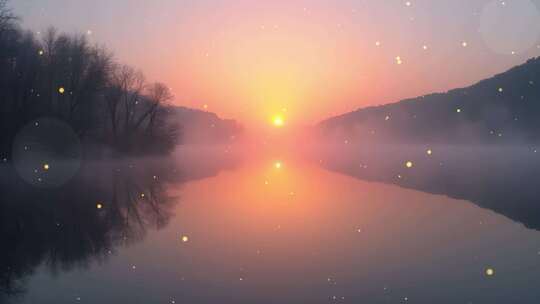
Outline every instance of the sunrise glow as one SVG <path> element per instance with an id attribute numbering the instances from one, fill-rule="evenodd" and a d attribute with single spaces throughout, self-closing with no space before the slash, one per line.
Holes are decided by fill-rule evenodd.
<path id="1" fill-rule="evenodd" d="M 157 0 L 0 0 L 0 221 L 2 252 L 0 263 L 0 303 L 199 303 L 383 303 L 417 304 L 448 303 L 539 303 L 540 211 L 538 186 L 540 138 L 540 0 Z"/>
<path id="2" fill-rule="evenodd" d="M 467 1 L 429 2 L 375 1 L 356 3 L 349 1 L 226 1 L 217 5 L 207 0 L 191 2 L 166 0 L 157 5 L 145 2 L 138 6 L 129 5 L 129 16 L 120 28 L 114 24 L 114 19 L 97 14 L 92 23 L 80 25 L 91 42 L 107 45 L 122 62 L 142 69 L 148 79 L 160 80 L 168 85 L 175 94 L 174 104 L 212 111 L 224 117 L 239 119 L 245 126 L 259 130 L 267 128 L 267 114 L 286 105 L 288 120 L 274 123 L 278 128 L 290 121 L 300 124 L 313 124 L 332 113 L 342 113 L 356 108 L 381 104 L 467 85 L 535 55 L 522 46 L 537 31 L 519 22 L 524 18 L 518 5 L 495 8 L 508 11 L 510 18 L 502 27 L 493 27 L 486 21 L 470 22 L 479 19 L 484 6 Z M 78 26 L 80 12 L 93 11 L 93 2 L 64 7 L 63 13 L 51 9 L 44 18 L 42 5 L 31 5 L 24 1 L 11 1 L 13 6 L 22 16 L 26 27 L 42 34 L 43 28 L 60 20 L 59 28 L 70 32 Z M 495 58 L 499 46 L 511 49 L 506 57 Z M 159 46 L 160 54 L 148 55 L 147 46 Z M 110 6 L 110 14 L 121 14 L 119 4 Z M 484 31 L 472 30 L 470 24 L 479 23 Z M 66 88 L 55 90 L 61 94 L 71 93 Z M 43 57 L 49 52 L 40 48 L 37 52 Z M 464 62 L 475 62 L 475 68 Z M 129 43 L 137 39 L 144 43 Z M 65 14 L 74 18 L 61 18 Z M 444 78 L 439 72 L 445 69 Z M 126 0 L 117 3 L 131 3 Z"/>
<path id="3" fill-rule="evenodd" d="M 280 116 L 275 116 L 272 121 L 274 126 L 277 127 L 282 127 L 284 125 L 284 121 L 282 117 Z"/>

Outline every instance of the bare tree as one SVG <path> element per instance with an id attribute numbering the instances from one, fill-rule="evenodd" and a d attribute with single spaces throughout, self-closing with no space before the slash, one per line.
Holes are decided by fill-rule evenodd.
<path id="1" fill-rule="evenodd" d="M 141 125 L 146 119 L 148 120 L 147 125 L 149 129 L 153 127 L 155 122 L 159 107 L 172 99 L 173 97 L 166 85 L 160 83 L 157 83 L 150 85 L 147 91 L 148 104 L 145 112 L 143 112 L 135 124 L 133 129 L 138 129 Z"/>
<path id="2" fill-rule="evenodd" d="M 7 6 L 8 0 L 0 0 L 0 32 L 4 31 L 10 27 L 17 18 Z"/>
<path id="3" fill-rule="evenodd" d="M 9 156 L 13 140 L 19 129 L 33 120 L 45 116 L 51 116 L 64 120 L 77 132 L 81 139 L 89 138 L 93 142 L 103 142 L 117 150 L 128 153 L 163 153 L 173 148 L 177 133 L 166 120 L 165 105 L 172 97 L 164 84 L 147 84 L 141 72 L 128 66 L 115 64 L 110 54 L 105 50 L 89 44 L 84 35 L 70 35 L 60 34 L 53 28 L 49 28 L 38 41 L 33 33 L 23 31 L 13 22 L 15 18 L 7 7 L 7 0 L 0 0 L 0 127 L 4 135 L 0 140 L 0 157 Z"/>
<path id="4" fill-rule="evenodd" d="M 116 65 L 111 74 L 109 86 L 106 91 L 105 97 L 109 116 L 111 123 L 113 140 L 117 140 L 119 135 L 129 133 L 133 122 L 136 109 L 145 87 L 145 82 L 143 74 L 128 66 L 122 65 Z"/>

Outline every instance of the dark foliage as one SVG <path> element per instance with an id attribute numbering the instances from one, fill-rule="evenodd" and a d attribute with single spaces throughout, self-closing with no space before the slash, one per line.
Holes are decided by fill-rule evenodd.
<path id="1" fill-rule="evenodd" d="M 177 126 L 165 123 L 167 113 L 166 108 L 172 97 L 165 86 L 161 84 L 147 84 L 141 73 L 129 67 L 117 64 L 106 50 L 89 44 L 84 35 L 69 36 L 57 33 L 53 28 L 38 36 L 20 29 L 15 18 L 8 9 L 5 0 L 0 0 L 0 127 L 2 131 L 0 138 L 0 156 L 10 159 L 11 148 L 14 139 L 20 129 L 42 117 L 51 117 L 67 123 L 84 144 L 97 144 L 125 154 L 167 153 L 175 146 L 178 133 Z"/>

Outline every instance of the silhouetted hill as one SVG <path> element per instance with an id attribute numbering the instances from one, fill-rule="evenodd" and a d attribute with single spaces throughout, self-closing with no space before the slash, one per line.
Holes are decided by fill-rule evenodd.
<path id="1" fill-rule="evenodd" d="M 540 58 L 532 58 L 524 64 L 468 87 L 404 100 L 396 103 L 361 109 L 325 120 L 317 126 L 324 138 L 342 141 L 359 140 L 363 141 L 415 143 L 439 142 L 444 143 L 494 143 L 539 142 L 540 138 L 540 84 Z"/>
<path id="2" fill-rule="evenodd" d="M 181 126 L 182 134 L 182 138 L 181 142 L 184 144 L 204 144 L 229 143 L 234 141 L 242 132 L 242 126 L 234 120 L 220 118 L 214 113 L 178 106 L 171 106 L 168 110 L 169 112 L 168 119 L 173 123 L 177 122 Z"/>

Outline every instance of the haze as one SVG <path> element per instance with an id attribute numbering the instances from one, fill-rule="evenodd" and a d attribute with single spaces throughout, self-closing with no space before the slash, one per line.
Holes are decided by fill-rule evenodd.
<path id="1" fill-rule="evenodd" d="M 20 0 L 11 2 L 15 13 L 22 17 L 23 26 L 37 32 L 53 25 L 68 33 L 85 32 L 93 42 L 107 46 L 121 62 L 140 68 L 150 80 L 159 80 L 170 86 L 175 96 L 174 103 L 215 112 L 224 117 L 235 118 L 251 129 L 273 128 L 272 122 L 278 114 L 282 116 L 285 126 L 312 124 L 332 115 L 371 105 L 393 102 L 401 99 L 468 85 L 518 64 L 538 54 L 537 38 L 540 30 L 536 2 L 468 0 L 452 1 L 358 1 L 344 0 L 322 1 L 252 1 L 98 0 L 94 1 L 70 0 Z"/>

